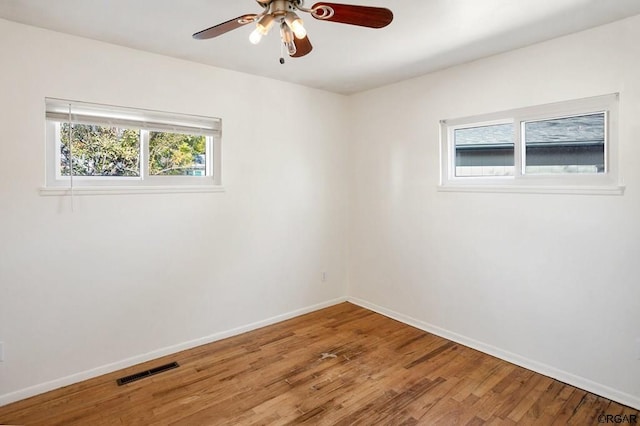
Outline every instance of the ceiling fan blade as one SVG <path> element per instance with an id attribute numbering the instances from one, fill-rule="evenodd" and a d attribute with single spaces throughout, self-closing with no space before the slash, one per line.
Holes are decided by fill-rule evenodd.
<path id="1" fill-rule="evenodd" d="M 312 51 L 313 47 L 307 35 L 304 38 L 300 39 L 294 37 L 294 43 L 296 47 L 296 53 L 290 56 L 294 58 L 298 58 L 306 55 Z"/>
<path id="2" fill-rule="evenodd" d="M 315 4 L 312 9 L 320 9 L 318 16 L 312 15 L 316 19 L 373 28 L 381 28 L 390 24 L 393 19 L 393 15 L 392 11 L 386 8 L 362 6 L 320 2 Z M 322 14 L 322 7 L 324 6 L 333 9 L 334 12 L 333 16 L 326 16 L 329 14 Z"/>
<path id="3" fill-rule="evenodd" d="M 198 40 L 214 38 L 235 29 L 254 21 L 257 15 L 253 14 L 248 14 L 230 20 L 193 34 L 193 38 Z"/>

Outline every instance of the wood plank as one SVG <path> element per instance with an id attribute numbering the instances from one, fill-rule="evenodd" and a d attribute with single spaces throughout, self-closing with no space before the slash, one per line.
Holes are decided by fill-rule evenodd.
<path id="1" fill-rule="evenodd" d="M 385 424 L 408 425 L 576 424 L 594 424 L 600 414 L 640 415 L 637 411 L 519 367 L 348 303 L 343 303 L 267 327 L 135 366 L 5 406 L 0 408 L 0 424 L 50 425 L 183 425 L 204 424 L 227 425 L 274 425 L 297 424 L 357 425 Z M 116 386 L 115 379 L 173 361 L 177 361 L 181 367 L 123 386 Z"/>

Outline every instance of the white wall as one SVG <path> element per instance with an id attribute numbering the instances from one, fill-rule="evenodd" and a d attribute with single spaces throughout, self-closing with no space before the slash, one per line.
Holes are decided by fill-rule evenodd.
<path id="1" fill-rule="evenodd" d="M 640 59 L 637 43 L 640 38 L 640 16 L 623 21 L 353 96 L 350 100 L 354 123 L 350 257 L 349 268 L 350 295 L 359 303 L 628 404 L 640 407 L 640 365 L 635 341 L 640 335 L 640 134 Z M 439 120 L 609 93 L 620 92 L 620 161 L 627 188 L 624 196 L 553 195 L 437 192 L 439 169 Z"/>
<path id="2" fill-rule="evenodd" d="M 0 405 L 57 386 L 241 330 L 257 322 L 283 318 L 292 313 L 332 303 L 346 294 L 347 152 L 346 98 L 338 95 L 64 35 L 0 20 L 0 315 L 0 341 L 4 342 L 6 360 L 0 364 Z M 223 119 L 223 182 L 226 193 L 119 195 L 75 197 L 75 212 L 70 211 L 70 197 L 40 196 L 38 190 L 44 183 L 44 97 L 52 97 L 219 117 Z M 328 282 L 321 282 L 322 270 L 328 273 Z"/>

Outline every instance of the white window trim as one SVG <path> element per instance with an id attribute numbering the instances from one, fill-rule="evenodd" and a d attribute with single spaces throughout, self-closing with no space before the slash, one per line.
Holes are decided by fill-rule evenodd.
<path id="1" fill-rule="evenodd" d="M 622 195 L 625 188 L 619 177 L 618 143 L 618 113 L 619 93 L 613 94 L 491 113 L 462 118 L 442 120 L 440 124 L 440 165 L 441 169 L 439 191 L 472 192 L 503 192 Z M 522 169 L 523 161 L 523 147 L 520 138 L 522 131 L 522 123 L 528 121 L 545 120 L 600 112 L 606 112 L 605 173 L 593 174 L 568 174 L 564 175 L 524 174 Z M 514 176 L 455 177 L 455 150 L 453 133 L 456 129 L 493 124 L 502 124 L 514 122 Z"/>
<path id="2" fill-rule="evenodd" d="M 46 150 L 45 185 L 40 190 L 40 195 L 86 195 L 164 193 L 225 192 L 221 183 L 222 177 L 221 120 L 217 118 L 164 112 L 47 98 L 45 102 L 46 120 Z M 140 177 L 78 176 L 60 176 L 59 132 L 57 128 L 60 122 L 69 122 L 69 104 L 72 110 L 71 117 L 73 123 L 99 123 L 141 129 L 140 153 L 141 161 L 141 173 Z M 207 176 L 150 176 L 145 159 L 148 159 L 148 132 L 153 131 L 180 132 L 206 135 L 207 145 L 206 168 Z"/>
<path id="3" fill-rule="evenodd" d="M 225 192 L 225 188 L 221 186 L 189 185 L 169 186 L 165 185 L 159 186 L 128 186 L 123 185 L 119 186 L 82 187 L 64 188 L 51 188 L 43 187 L 39 189 L 40 195 L 45 196 L 81 196 L 85 195 L 89 196 L 100 195 L 125 195 L 148 194 L 196 193 L 202 193 Z"/>

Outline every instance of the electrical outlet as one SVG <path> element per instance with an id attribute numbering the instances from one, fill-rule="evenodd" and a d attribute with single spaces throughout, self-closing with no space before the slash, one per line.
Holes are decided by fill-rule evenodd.
<path id="1" fill-rule="evenodd" d="M 326 282 L 327 280 L 327 274 L 326 272 L 322 272 L 321 279 L 322 282 Z"/>
<path id="2" fill-rule="evenodd" d="M 4 360 L 4 342 L 0 342 L 0 362 L 3 362 Z"/>

